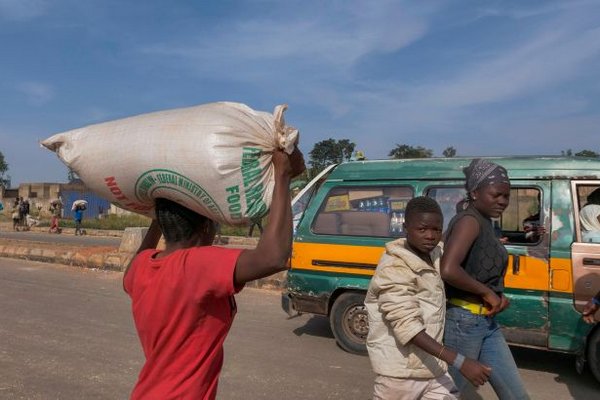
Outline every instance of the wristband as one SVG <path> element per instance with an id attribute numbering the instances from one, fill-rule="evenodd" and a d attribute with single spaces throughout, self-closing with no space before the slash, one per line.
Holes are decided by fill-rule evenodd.
<path id="1" fill-rule="evenodd" d="M 600 306 L 600 299 L 599 299 L 596 297 L 592 297 L 591 302 L 596 305 L 599 306 Z"/>
<path id="2" fill-rule="evenodd" d="M 445 346 L 442 346 L 442 347 L 437 357 L 439 359 L 441 359 L 441 356 L 444 350 L 445 350 Z"/>
<path id="3" fill-rule="evenodd" d="M 452 365 L 455 368 L 459 371 L 460 371 L 462 367 L 465 360 L 465 356 L 459 353 L 457 353 L 456 357 Z"/>

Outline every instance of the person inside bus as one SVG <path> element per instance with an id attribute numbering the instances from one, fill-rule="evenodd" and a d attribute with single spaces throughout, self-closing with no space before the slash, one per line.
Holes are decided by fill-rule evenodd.
<path id="1" fill-rule="evenodd" d="M 367 348 L 373 369 L 376 374 L 373 399 L 413 399 L 422 398 L 457 399 L 459 393 L 447 371 L 447 364 L 454 364 L 463 376 L 476 387 L 488 381 L 490 369 L 477 361 L 466 358 L 452 349 L 441 344 L 444 327 L 445 301 L 444 288 L 439 269 L 441 250 L 439 243 L 442 236 L 443 222 L 442 210 L 432 198 L 422 196 L 411 199 L 406 206 L 404 226 L 406 237 L 388 243 L 384 254 L 381 258 L 369 286 L 365 301 L 369 322 L 369 331 L 367 339 Z"/>
<path id="2" fill-rule="evenodd" d="M 483 159 L 474 159 L 465 170 L 467 199 L 465 208 L 450 221 L 444 244 L 444 252 L 440 265 L 441 275 L 446 284 L 447 305 L 444 344 L 464 355 L 479 361 L 491 367 L 490 383 L 500 399 L 529 399 L 528 395 L 510 350 L 494 316 L 509 307 L 509 301 L 504 295 L 504 276 L 508 262 L 508 253 L 494 231 L 492 219 L 500 217 L 509 204 L 510 192 L 510 182 L 506 171 L 503 167 Z M 448 369 L 462 395 L 474 391 L 469 382 L 461 375 L 461 371 L 453 364 Z"/>
<path id="3" fill-rule="evenodd" d="M 587 203 L 580 211 L 580 219 L 582 231 L 582 237 L 584 242 L 589 242 L 600 243 L 600 188 L 598 188 L 588 195 L 587 199 Z"/>
<path id="4" fill-rule="evenodd" d="M 522 221 L 523 227 L 525 234 L 524 236 L 525 242 L 532 243 L 537 243 L 546 232 L 541 217 L 541 209 L 542 205 L 541 200 L 541 193 L 542 192 L 538 191 L 537 198 L 537 212 L 527 217 Z"/>

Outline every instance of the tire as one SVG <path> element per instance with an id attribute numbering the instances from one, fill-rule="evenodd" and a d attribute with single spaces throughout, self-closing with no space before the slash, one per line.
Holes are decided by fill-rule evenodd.
<path id="1" fill-rule="evenodd" d="M 339 346 L 346 351 L 350 353 L 363 355 L 367 354 L 366 343 L 366 339 L 368 331 L 368 318 L 367 311 L 364 304 L 365 297 L 365 293 L 347 292 L 340 295 L 335 301 L 330 313 L 330 324 L 332 331 Z"/>
<path id="2" fill-rule="evenodd" d="M 592 334 L 588 337 L 587 346 L 587 358 L 588 364 L 592 373 L 596 380 L 600 382 L 600 327 L 597 327 Z"/>

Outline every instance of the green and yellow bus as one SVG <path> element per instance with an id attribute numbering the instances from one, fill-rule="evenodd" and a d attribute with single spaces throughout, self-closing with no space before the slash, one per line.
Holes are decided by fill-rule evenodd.
<path id="1" fill-rule="evenodd" d="M 310 313 L 328 316 L 336 341 L 344 350 L 355 353 L 366 353 L 365 341 L 368 330 L 367 316 L 363 302 L 366 291 L 386 242 L 403 236 L 402 226 L 405 205 L 412 197 L 424 195 L 434 198 L 442 207 L 445 225 L 456 212 L 456 205 L 465 195 L 463 169 L 473 158 L 418 159 L 346 162 L 329 168 L 316 178 L 295 197 L 293 203 L 295 234 L 291 264 L 282 301 L 283 308 L 289 313 Z M 578 211 L 586 204 L 587 195 L 600 186 L 600 160 L 571 157 L 488 157 L 493 161 L 505 167 L 512 182 L 510 205 L 495 225 L 506 241 L 505 245 L 510 255 L 505 279 L 506 293 L 512 305 L 498 317 L 506 337 L 511 344 L 576 354 L 579 368 L 587 361 L 595 377 L 600 381 L 600 324 L 586 324 L 581 317 L 582 306 L 600 289 L 600 243 L 583 243 Z M 528 234 L 532 224 L 542 226 L 546 232 L 539 236 Z"/>

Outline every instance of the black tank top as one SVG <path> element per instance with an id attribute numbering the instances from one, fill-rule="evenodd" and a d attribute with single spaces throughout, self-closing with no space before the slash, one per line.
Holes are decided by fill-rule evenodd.
<path id="1" fill-rule="evenodd" d="M 460 219 L 466 216 L 471 216 L 475 218 L 479 225 L 479 234 L 473 243 L 461 265 L 471 277 L 484 284 L 498 294 L 504 291 L 504 276 L 508 262 L 508 253 L 497 237 L 494 230 L 491 219 L 483 216 L 471 205 L 465 210 L 457 214 L 450 222 L 446 233 L 446 237 L 452 234 L 453 228 Z M 476 295 L 463 291 L 446 284 L 446 289 L 447 297 L 471 298 Z"/>

